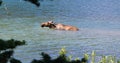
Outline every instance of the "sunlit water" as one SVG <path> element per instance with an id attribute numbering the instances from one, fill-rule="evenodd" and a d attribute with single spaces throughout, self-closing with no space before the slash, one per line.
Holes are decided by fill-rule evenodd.
<path id="1" fill-rule="evenodd" d="M 5 0 L 4 4 L 0 8 L 0 38 L 5 40 L 13 38 L 14 39 L 21 40 L 25 40 L 27 41 L 27 45 L 21 46 L 16 48 L 15 51 L 14 57 L 18 59 L 22 60 L 23 63 L 30 63 L 33 59 L 37 59 L 41 58 L 40 54 L 41 52 L 45 52 L 49 54 L 53 57 L 57 57 L 59 53 L 59 50 L 63 47 L 65 47 L 67 51 L 67 55 L 73 55 L 73 58 L 79 57 L 83 57 L 83 54 L 86 53 L 90 54 L 94 49 L 96 52 L 97 56 L 108 55 L 114 55 L 120 58 L 120 21 L 119 23 L 120 19 L 119 20 L 120 14 L 120 9 L 118 6 L 120 5 L 118 0 L 114 1 L 110 0 L 105 0 L 101 1 L 97 0 L 96 1 L 92 0 L 91 1 L 87 0 L 75 0 L 73 1 L 69 0 L 63 1 L 65 0 L 55 1 L 50 1 L 46 0 L 41 2 L 41 6 L 42 7 L 38 8 L 31 4 L 23 1 L 10 0 L 12 1 Z M 46 28 L 42 28 L 40 27 L 40 23 L 44 22 L 49 20 L 53 20 L 57 23 L 61 23 L 75 26 L 79 28 L 80 30 L 76 32 L 71 31 L 67 31 L 53 30 Z M 7 10 L 5 10 L 5 6 L 7 6 Z M 13 4 L 10 3 L 13 2 L 17 2 Z M 70 3 L 65 3 L 68 2 Z"/>

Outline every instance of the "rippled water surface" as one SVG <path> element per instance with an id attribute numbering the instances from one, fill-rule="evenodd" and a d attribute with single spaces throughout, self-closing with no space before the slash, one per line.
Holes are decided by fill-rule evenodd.
<path id="1" fill-rule="evenodd" d="M 47 0 L 41 1 L 41 7 L 38 8 L 31 4 L 27 2 L 22 1 L 12 0 L 11 1 L 5 0 L 4 4 L 0 8 L 0 38 L 5 40 L 13 38 L 14 39 L 21 40 L 25 40 L 27 41 L 27 45 L 21 46 L 16 48 L 15 51 L 15 55 L 14 53 L 15 58 L 22 60 L 23 63 L 30 63 L 34 58 L 38 59 L 41 57 L 40 54 L 42 52 L 46 52 L 52 56 L 54 57 L 58 56 L 58 54 L 59 50 L 63 47 L 67 47 L 66 48 L 68 55 L 73 55 L 75 59 L 75 57 L 82 57 L 84 53 L 89 53 L 90 55 L 91 51 L 95 50 L 97 54 L 97 56 L 106 55 L 114 55 L 120 58 L 120 54 L 119 56 L 120 50 L 120 18 L 119 20 L 120 15 L 120 11 L 119 4 L 119 0 L 112 1 L 114 0 L 101 0 L 103 1 L 95 0 L 90 0 L 92 1 L 86 0 L 61 0 L 59 1 L 55 0 L 51 1 Z M 79 28 L 80 30 L 76 32 L 71 31 L 67 31 L 53 30 L 46 28 L 42 28 L 40 27 L 40 23 L 44 22 L 49 20 L 53 20 L 57 23 L 61 23 L 75 26 Z M 16 2 L 12 5 L 11 2 Z M 7 10 L 5 10 L 5 7 L 7 7 Z M 68 2 L 70 3 L 65 3 Z"/>

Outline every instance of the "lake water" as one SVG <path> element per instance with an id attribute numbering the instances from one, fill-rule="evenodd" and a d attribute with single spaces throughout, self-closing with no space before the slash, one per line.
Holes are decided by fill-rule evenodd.
<path id="1" fill-rule="evenodd" d="M 58 56 L 59 52 L 59 50 L 63 47 L 65 47 L 67 51 L 67 55 L 72 55 L 73 59 L 77 57 L 83 57 L 83 54 L 86 53 L 91 54 L 92 51 L 95 50 L 98 57 L 104 55 L 114 55 L 118 58 L 120 58 L 120 4 L 120 0 L 101 0 L 103 1 L 97 0 L 55 0 L 51 1 L 47 0 L 41 1 L 41 5 L 38 9 L 35 5 L 28 3 L 30 2 L 26 2 L 19 0 L 4 0 L 4 4 L 0 7 L 0 38 L 5 40 L 13 38 L 14 39 L 21 40 L 25 40 L 27 41 L 27 45 L 21 46 L 16 48 L 15 51 L 14 57 L 18 59 L 22 60 L 23 63 L 30 63 L 33 59 L 37 59 L 41 58 L 40 54 L 41 52 L 45 52 L 49 54 L 54 57 L 54 58 Z M 61 23 L 78 27 L 80 30 L 76 32 L 71 31 L 67 31 L 53 30 L 46 28 L 41 28 L 40 25 L 43 22 L 48 21 L 52 20 L 57 23 Z"/>

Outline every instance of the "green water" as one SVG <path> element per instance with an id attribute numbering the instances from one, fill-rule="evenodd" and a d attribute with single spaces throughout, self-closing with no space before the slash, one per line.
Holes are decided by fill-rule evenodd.
<path id="1" fill-rule="evenodd" d="M 91 4 L 95 2 L 98 3 L 98 1 L 92 1 L 89 3 L 88 3 L 84 1 L 78 1 L 80 0 L 73 1 L 65 0 L 67 1 L 62 0 L 58 2 L 59 1 L 50 1 L 44 0 L 46 1 L 41 2 L 41 7 L 39 8 L 37 8 L 33 5 L 29 3 L 25 4 L 26 2 L 21 1 L 14 4 L 9 4 L 12 2 L 17 1 L 15 0 L 10 0 L 12 1 L 5 0 L 5 4 L 7 5 L 8 9 L 9 10 L 5 10 L 3 5 L 2 7 L 1 5 L 0 12 L 0 38 L 5 40 L 10 39 L 25 40 L 27 41 L 27 45 L 21 46 L 16 48 L 15 51 L 14 57 L 18 59 L 22 60 L 23 63 L 29 63 L 34 59 L 36 58 L 37 59 L 41 58 L 40 54 L 41 52 L 45 52 L 49 54 L 53 57 L 59 56 L 58 55 L 59 50 L 63 47 L 66 47 L 67 53 L 69 55 L 73 55 L 73 59 L 77 57 L 82 57 L 84 53 L 86 53 L 90 54 L 92 52 L 91 51 L 95 50 L 97 54 L 97 56 L 106 55 L 114 55 L 120 58 L 119 51 L 120 53 L 120 29 L 119 14 L 117 14 L 115 13 L 120 11 L 112 11 L 113 8 L 114 9 L 119 8 L 115 6 L 118 5 L 116 1 L 112 3 L 109 1 L 107 2 L 106 0 L 104 4 L 105 6 L 109 7 L 106 10 L 106 7 L 104 8 L 98 4 Z M 46 28 L 41 28 L 40 25 L 43 22 L 47 21 L 51 20 L 52 20 L 56 22 L 57 23 L 61 23 L 75 26 L 79 28 L 81 30 L 76 32 L 71 31 L 67 31 L 53 30 Z M 111 5 L 109 6 L 105 5 L 105 4 L 113 4 L 116 3 L 112 8 L 109 8 Z M 81 2 L 81 4 L 75 4 L 79 2 Z M 103 8 L 104 10 L 104 11 L 99 9 Z M 64 3 L 66 2 L 70 1 L 69 2 L 71 3 Z M 92 6 L 97 5 L 94 7 Z M 106 11 L 111 10 L 108 12 Z M 95 12 L 92 11 L 94 10 Z M 8 12 L 9 14 L 6 13 Z"/>

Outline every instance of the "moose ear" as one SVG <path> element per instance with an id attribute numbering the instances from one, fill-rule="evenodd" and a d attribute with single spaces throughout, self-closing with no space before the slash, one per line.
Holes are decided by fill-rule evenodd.
<path id="1" fill-rule="evenodd" d="M 48 21 L 48 23 L 53 23 L 53 21 Z"/>

